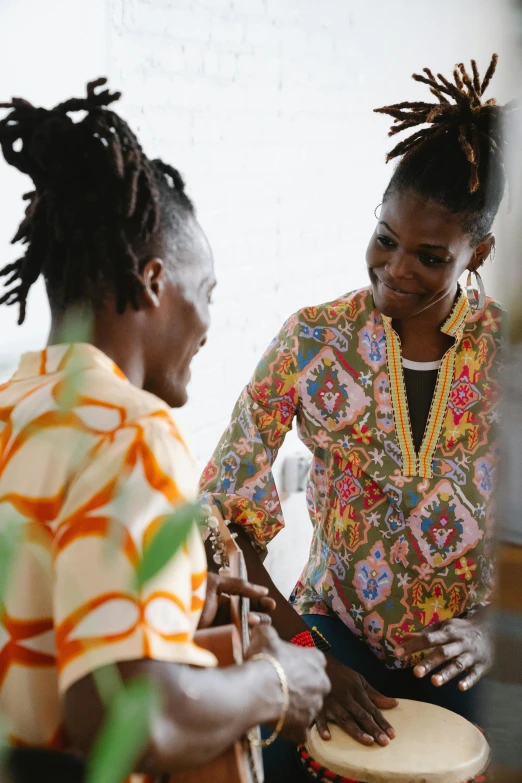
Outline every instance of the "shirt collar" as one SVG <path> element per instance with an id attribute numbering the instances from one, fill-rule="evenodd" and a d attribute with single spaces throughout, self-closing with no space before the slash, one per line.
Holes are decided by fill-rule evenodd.
<path id="1" fill-rule="evenodd" d="M 464 289 L 459 284 L 457 298 L 449 316 L 441 327 L 440 331 L 445 334 L 455 338 L 458 343 L 462 337 L 466 321 L 471 311 L 468 298 Z M 387 326 L 391 327 L 392 319 L 384 314 L 380 315 Z"/>
<path id="2" fill-rule="evenodd" d="M 109 357 L 97 348 L 89 344 L 83 343 L 51 345 L 41 351 L 23 353 L 18 368 L 13 376 L 14 381 L 61 372 L 74 372 L 92 369 L 102 369 L 118 376 L 122 379 L 127 380 L 125 375 Z"/>

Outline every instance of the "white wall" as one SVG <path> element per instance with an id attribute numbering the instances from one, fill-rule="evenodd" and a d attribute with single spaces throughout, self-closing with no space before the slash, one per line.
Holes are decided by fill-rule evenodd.
<path id="1" fill-rule="evenodd" d="M 0 29 L 4 31 L 0 53 L 0 97 L 18 93 L 46 104 L 80 92 L 87 80 L 106 72 L 113 86 L 125 93 L 120 109 L 139 134 L 147 153 L 163 157 L 183 172 L 214 250 L 219 281 L 213 313 L 214 322 L 207 348 L 195 359 L 190 404 L 179 414 L 201 464 L 210 456 L 235 400 L 265 346 L 291 311 L 306 304 L 318 303 L 366 283 L 364 252 L 374 224 L 373 213 L 392 170 L 383 163 L 388 148 L 387 119 L 372 113 L 374 107 L 427 94 L 408 77 L 426 65 L 447 73 L 455 62 L 476 57 L 483 69 L 494 50 L 502 55 L 493 91 L 501 101 L 510 98 L 514 91 L 508 82 L 514 59 L 506 36 L 508 0 L 438 0 L 436 5 L 410 0 L 168 0 L 61 0 L 46 4 L 31 0 L 0 0 Z M 310 535 L 303 495 L 284 500 L 288 527 L 274 544 L 269 560 L 279 583 L 288 592 L 305 560 Z M 41 286 L 30 297 L 27 325 L 16 329 L 14 313 L 0 308 L 0 358 L 44 343 L 49 319 Z M 21 176 L 0 163 L 1 262 L 13 257 L 7 243 L 21 214 Z M 297 448 L 292 439 L 285 453 Z"/>
<path id="2" fill-rule="evenodd" d="M 105 73 L 107 66 L 107 17 L 105 0 L 56 0 L 46 3 L 35 0 L 0 0 L 0 31 L 2 42 L 0 49 L 0 102 L 7 101 L 13 96 L 21 96 L 37 105 L 53 105 L 75 94 L 82 94 L 87 81 Z M 43 286 L 41 280 L 30 295 L 26 324 L 17 328 L 17 308 L 0 307 L 0 377 L 4 377 L 20 351 L 37 348 L 45 344 L 49 323 L 48 310 Z M 20 248 L 11 248 L 9 243 L 23 215 L 23 208 L 20 196 L 29 189 L 31 184 L 28 178 L 6 165 L 0 154 L 0 268 L 21 255 Z"/>

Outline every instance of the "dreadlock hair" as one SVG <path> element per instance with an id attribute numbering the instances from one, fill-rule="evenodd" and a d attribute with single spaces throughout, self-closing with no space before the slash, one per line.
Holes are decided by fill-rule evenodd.
<path id="1" fill-rule="evenodd" d="M 139 253 L 161 237 L 164 230 L 180 227 L 184 218 L 195 211 L 185 191 L 183 180 L 177 170 L 159 160 L 149 160 L 126 122 L 108 107 L 121 97 L 121 93 L 112 93 L 107 89 L 96 91 L 108 81 L 102 78 L 88 84 L 86 97 L 71 99 L 49 110 L 35 107 L 22 98 L 14 98 L 0 108 L 12 110 L 0 123 L 0 144 L 5 160 L 32 179 L 35 189 L 23 197 L 29 202 L 23 219 L 12 241 L 26 244 L 26 252 L 21 258 L 0 270 L 6 291 L 0 299 L 0 304 L 19 304 L 19 325 L 25 320 L 28 291 L 42 273 L 45 279 L 52 308 L 63 309 L 73 303 L 87 300 L 96 305 L 103 301 L 109 288 L 116 295 L 117 312 L 123 312 L 127 305 L 138 306 L 138 295 L 142 287 Z M 84 111 L 84 117 L 75 123 L 69 114 Z"/>
<path id="2" fill-rule="evenodd" d="M 394 122 L 388 135 L 392 136 L 402 131 L 427 126 L 415 131 L 388 153 L 386 162 L 401 157 L 384 195 L 383 201 L 394 192 L 410 189 L 446 207 L 450 212 L 462 215 L 465 229 L 474 240 L 483 239 L 490 230 L 504 194 L 507 182 L 503 122 L 509 112 L 514 109 L 514 102 L 500 108 L 493 99 L 483 102 L 483 97 L 496 70 L 498 55 L 494 54 L 482 81 L 475 60 L 471 60 L 471 75 L 462 63 L 456 64 L 453 73 L 454 84 L 439 73 L 436 78 L 429 68 L 422 69 L 425 75 L 413 74 L 413 80 L 426 84 L 439 103 L 415 102 L 404 102 L 375 109 L 375 111 L 393 117 Z"/>

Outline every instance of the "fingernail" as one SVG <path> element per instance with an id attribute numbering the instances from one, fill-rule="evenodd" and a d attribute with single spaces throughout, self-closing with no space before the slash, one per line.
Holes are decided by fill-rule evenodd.
<path id="1" fill-rule="evenodd" d="M 435 675 L 432 679 L 432 681 L 435 683 L 433 684 L 439 685 L 443 684 L 443 677 L 440 675 Z"/>
<path id="2" fill-rule="evenodd" d="M 415 668 L 415 673 L 418 677 L 422 677 L 425 675 L 426 671 L 425 667 L 423 666 L 418 666 L 416 667 Z"/>
<path id="3" fill-rule="evenodd" d="M 261 586 L 260 589 L 265 596 L 268 595 L 269 591 L 267 587 L 265 587 Z"/>
<path id="4" fill-rule="evenodd" d="M 363 734 L 363 739 L 372 743 L 374 742 L 374 738 L 372 736 L 367 734 Z"/>
<path id="5" fill-rule="evenodd" d="M 257 614 L 251 614 L 251 621 L 255 623 L 253 624 L 260 624 L 261 622 L 261 617 Z"/>
<path id="6" fill-rule="evenodd" d="M 387 734 L 390 739 L 394 739 L 396 735 L 394 730 L 391 728 L 390 727 L 387 731 Z"/>
<path id="7" fill-rule="evenodd" d="M 464 681 L 460 683 L 462 690 L 467 690 L 468 688 L 468 682 L 466 681 Z"/>
<path id="8" fill-rule="evenodd" d="M 399 658 L 403 657 L 405 653 L 405 652 L 404 648 L 400 647 L 398 647 L 395 651 L 395 656 Z"/>
<path id="9" fill-rule="evenodd" d="M 382 743 L 386 745 L 389 744 L 390 740 L 390 738 L 385 734 L 381 734 L 380 733 L 379 738 L 380 743 Z"/>

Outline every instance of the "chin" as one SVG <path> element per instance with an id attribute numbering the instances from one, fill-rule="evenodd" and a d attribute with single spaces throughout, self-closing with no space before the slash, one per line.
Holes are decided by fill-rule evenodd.
<path id="1" fill-rule="evenodd" d="M 171 408 L 181 408 L 187 403 L 188 399 L 188 394 L 186 386 L 179 387 L 173 387 L 170 391 L 170 393 L 166 396 L 165 401 Z"/>
<path id="2" fill-rule="evenodd" d="M 172 408 L 180 408 L 184 406 L 188 399 L 187 387 L 186 384 L 172 383 L 165 379 L 161 386 L 153 388 L 148 388 L 147 390 L 156 396 Z"/>
<path id="3" fill-rule="evenodd" d="M 404 308 L 397 304 L 397 302 L 392 302 L 388 300 L 386 296 L 382 296 L 379 291 L 376 291 L 376 287 L 372 285 L 372 291 L 375 307 L 381 314 L 393 319 L 404 318 L 405 315 Z"/>
<path id="4" fill-rule="evenodd" d="M 377 309 L 381 314 L 395 320 L 407 318 L 412 316 L 412 312 L 410 308 L 406 308 L 399 306 L 395 303 L 387 302 L 386 300 L 382 301 L 374 297 L 374 301 Z"/>
<path id="5" fill-rule="evenodd" d="M 418 297 L 408 297 L 401 301 L 402 297 L 398 297 L 387 289 L 381 284 L 372 281 L 372 292 L 374 301 L 376 308 L 381 314 L 393 319 L 399 320 L 411 317 L 424 309 L 420 303 Z"/>

